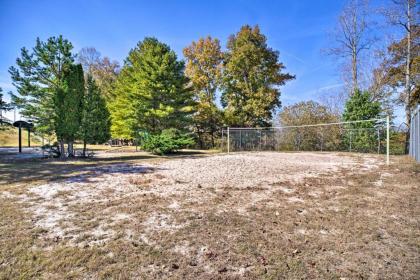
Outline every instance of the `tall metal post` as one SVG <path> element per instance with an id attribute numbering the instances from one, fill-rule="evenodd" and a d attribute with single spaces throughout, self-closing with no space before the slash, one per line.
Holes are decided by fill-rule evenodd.
<path id="1" fill-rule="evenodd" d="M 19 141 L 19 153 L 23 152 L 22 151 L 22 138 L 21 140 L 22 136 L 21 129 L 21 125 L 19 122 L 19 129 L 18 127 L 19 131 L 19 135 L 18 133 Z"/>
<path id="2" fill-rule="evenodd" d="M 227 153 L 231 152 L 230 151 L 230 130 L 228 126 L 227 131 Z"/>
<path id="3" fill-rule="evenodd" d="M 242 130 L 239 130 L 240 136 L 240 144 L 239 142 L 240 146 L 240 151 L 242 151 Z"/>
<path id="4" fill-rule="evenodd" d="M 224 138 L 224 131 L 222 127 L 221 134 L 221 143 L 220 141 L 221 145 L 220 149 L 221 147 L 221 151 L 223 151 L 224 143 L 223 144 Z"/>
<path id="5" fill-rule="evenodd" d="M 387 140 L 386 143 L 386 160 L 388 166 L 390 162 L 389 157 L 390 140 L 390 124 L 389 115 L 387 115 L 386 120 L 386 130 L 387 128 L 386 135 Z"/>
<path id="6" fill-rule="evenodd" d="M 352 132 L 350 129 L 350 143 L 348 144 L 350 144 L 349 148 L 349 152 L 353 151 L 352 150 Z"/>

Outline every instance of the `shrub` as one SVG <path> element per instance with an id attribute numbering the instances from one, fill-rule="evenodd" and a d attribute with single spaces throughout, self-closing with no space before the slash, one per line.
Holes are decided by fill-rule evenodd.
<path id="1" fill-rule="evenodd" d="M 47 152 L 49 158 L 50 157 L 59 158 L 61 154 L 58 142 L 54 142 L 52 145 L 48 144 L 43 145 L 41 148 L 43 150 L 46 152 Z"/>
<path id="2" fill-rule="evenodd" d="M 194 140 L 186 134 L 182 134 L 179 130 L 175 129 L 167 129 L 163 130 L 161 134 L 153 135 L 146 136 L 143 140 L 142 148 L 147 151 L 160 155 L 172 153 L 178 151 L 178 150 L 189 146 L 194 144 Z"/>

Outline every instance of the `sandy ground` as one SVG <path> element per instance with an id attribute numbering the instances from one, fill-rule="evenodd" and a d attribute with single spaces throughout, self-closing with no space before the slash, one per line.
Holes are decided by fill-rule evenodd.
<path id="1" fill-rule="evenodd" d="M 378 203 L 390 192 L 383 186 L 393 175 L 385 170 L 384 158 L 373 156 L 351 156 L 333 153 L 282 153 L 262 152 L 175 159 L 158 163 L 118 164 L 86 168 L 79 174 L 63 180 L 32 186 L 24 193 L 0 192 L 1 196 L 21 204 L 30 216 L 30 222 L 38 231 L 35 249 L 54 251 L 58 246 L 86 250 L 90 248 L 107 248 L 119 241 L 144 249 L 141 253 L 135 253 L 139 262 L 135 269 L 127 269 L 127 277 L 164 278 L 291 278 L 384 278 L 402 277 L 408 279 L 414 277 L 418 265 L 407 263 L 403 266 L 391 250 L 387 256 L 361 263 L 366 249 L 371 254 L 382 254 L 373 250 L 387 248 L 386 244 L 372 245 L 375 240 L 359 245 L 346 228 L 350 226 L 363 227 L 354 218 L 360 215 L 368 218 L 368 222 L 377 215 Z M 414 262 L 419 260 L 418 247 L 403 242 L 399 237 L 392 239 L 381 215 L 371 226 L 374 235 L 387 236 L 388 247 L 395 246 Z M 399 213 L 394 213 L 395 220 L 412 219 L 406 223 L 419 225 L 418 217 L 401 217 Z M 362 190 L 358 178 L 368 177 L 368 187 Z M 360 204 L 361 208 L 369 204 L 364 213 L 350 207 Z M 356 188 L 361 196 L 351 202 Z M 82 269 L 80 276 L 85 277 L 90 274 Z M 368 233 L 362 233 L 358 238 L 363 240 Z M 151 258 L 150 252 L 159 255 Z M 110 250 L 109 254 L 113 257 L 115 253 Z M 315 242 L 310 247 L 307 242 Z"/>
<path id="2" fill-rule="evenodd" d="M 172 160 L 159 164 L 128 165 L 124 164 L 113 165 L 100 168 L 86 168 L 86 175 L 75 176 L 63 182 L 48 183 L 30 188 L 28 194 L 23 195 L 21 199 L 30 205 L 29 209 L 33 212 L 37 225 L 46 230 L 46 236 L 50 238 L 68 240 L 72 245 L 79 235 L 91 234 L 95 237 L 105 236 L 110 239 L 112 232 L 104 230 L 109 224 L 101 224 L 91 232 L 78 228 L 70 220 L 77 215 L 69 208 L 94 203 L 99 203 L 110 200 L 120 200 L 127 197 L 152 195 L 172 202 L 166 207 L 175 210 L 180 209 L 185 210 L 191 203 L 194 208 L 217 196 L 217 192 L 228 188 L 235 192 L 252 189 L 259 190 L 242 197 L 240 193 L 231 202 L 228 209 L 224 203 L 213 207 L 216 212 L 228 210 L 234 210 L 246 215 L 247 209 L 271 197 L 273 193 L 280 191 L 292 195 L 295 191 L 293 186 L 302 182 L 304 178 L 314 177 L 339 171 L 342 168 L 356 168 L 360 170 L 376 168 L 380 161 L 370 159 L 360 164 L 356 164 L 352 158 L 329 154 L 309 154 L 253 153 L 224 155 L 202 158 Z M 152 234 L 154 230 L 178 228 L 180 226 L 171 223 L 172 217 L 155 211 L 144 223 L 146 232 Z M 110 208 L 107 218 L 113 222 L 124 219 L 130 219 L 130 215 L 126 213 L 115 214 Z M 289 196 L 286 200 L 291 203 L 304 203 L 303 199 L 298 196 Z M 77 241 L 74 245 L 86 245 Z M 320 195 L 314 191 L 313 195 Z M 96 238 L 91 242 L 97 242 Z M 2 195 L 11 195 L 7 193 Z"/>
<path id="3" fill-rule="evenodd" d="M 43 158 L 42 149 L 38 147 L 24 147 L 26 146 L 22 147 L 22 153 L 19 153 L 19 149 L 18 148 L 10 147 L 0 147 L 0 158 L 3 160 L 27 159 L 29 159 Z"/>

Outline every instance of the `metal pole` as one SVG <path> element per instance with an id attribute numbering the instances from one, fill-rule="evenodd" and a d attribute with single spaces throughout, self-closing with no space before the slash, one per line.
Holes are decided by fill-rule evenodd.
<path id="1" fill-rule="evenodd" d="M 19 153 L 23 152 L 22 151 L 22 145 L 21 136 L 22 138 L 21 131 L 21 124 L 19 124 L 19 135 L 18 133 L 19 141 Z"/>
<path id="2" fill-rule="evenodd" d="M 380 136 L 379 129 L 377 129 L 378 144 L 378 150 L 377 152 L 379 155 L 380 151 Z"/>
<path id="3" fill-rule="evenodd" d="M 352 148 L 352 131 L 350 131 L 350 141 L 349 152 L 351 152 Z"/>
<path id="4" fill-rule="evenodd" d="M 231 152 L 230 151 L 230 130 L 228 126 L 227 131 L 227 153 Z"/>
<path id="5" fill-rule="evenodd" d="M 387 130 L 386 135 L 387 139 L 386 146 L 386 161 L 388 166 L 390 162 L 389 159 L 389 150 L 390 142 L 389 137 L 390 137 L 389 133 L 390 127 L 389 115 L 387 115 L 386 120 Z"/>
<path id="6" fill-rule="evenodd" d="M 242 150 L 242 130 L 240 130 L 240 150 Z"/>
<path id="7" fill-rule="evenodd" d="M 30 147 L 30 129 L 28 126 L 28 147 Z"/>
<path id="8" fill-rule="evenodd" d="M 223 152 L 224 142 L 223 144 L 224 138 L 224 131 L 222 127 L 221 134 L 221 149 Z"/>

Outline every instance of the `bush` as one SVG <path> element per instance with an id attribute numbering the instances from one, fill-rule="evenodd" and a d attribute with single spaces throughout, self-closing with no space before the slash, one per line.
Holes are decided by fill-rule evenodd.
<path id="1" fill-rule="evenodd" d="M 48 144 L 41 146 L 41 149 L 48 153 L 48 157 L 50 157 L 59 158 L 61 154 L 58 142 L 54 142 L 52 145 Z"/>
<path id="2" fill-rule="evenodd" d="M 189 146 L 194 144 L 194 140 L 186 134 L 182 134 L 179 130 L 173 129 L 166 129 L 168 130 L 163 130 L 161 134 L 155 135 L 150 135 L 144 138 L 143 141 L 142 148 L 147 151 L 160 155 L 172 153 L 178 151 L 178 150 Z"/>

